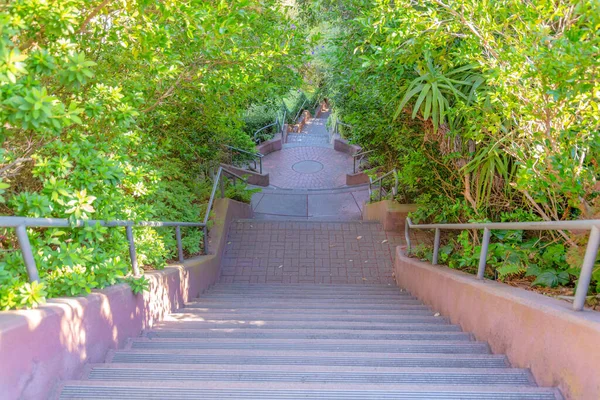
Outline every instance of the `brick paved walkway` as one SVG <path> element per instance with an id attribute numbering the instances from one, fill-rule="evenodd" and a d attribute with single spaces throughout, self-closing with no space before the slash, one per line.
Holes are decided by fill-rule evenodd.
<path id="1" fill-rule="evenodd" d="M 402 242 L 400 235 L 383 232 L 379 223 L 351 222 L 306 222 L 242 220 L 232 223 L 230 230 L 222 265 L 221 282 L 272 283 L 308 283 L 372 284 L 376 283 L 393 284 L 392 267 L 393 248 Z"/>
<path id="2" fill-rule="evenodd" d="M 336 151 L 331 148 L 321 147 L 302 147 L 286 148 L 269 154 L 263 158 L 263 171 L 270 174 L 270 185 L 281 188 L 296 189 L 327 189 L 345 186 L 346 180 L 346 174 L 352 171 L 352 157 L 344 153 Z"/>

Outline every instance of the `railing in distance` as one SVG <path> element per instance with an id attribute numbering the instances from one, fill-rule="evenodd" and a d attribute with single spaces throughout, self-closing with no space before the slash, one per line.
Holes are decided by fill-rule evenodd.
<path id="1" fill-rule="evenodd" d="M 256 152 L 252 152 L 239 148 L 228 145 L 224 145 L 226 149 L 230 150 L 230 156 L 232 164 L 235 166 L 234 161 L 234 155 L 235 153 L 248 156 L 250 160 L 254 165 L 253 169 L 261 174 L 263 173 L 262 159 L 264 156 L 263 154 Z"/>
<path id="2" fill-rule="evenodd" d="M 369 199 L 372 200 L 373 188 L 377 186 L 378 194 L 378 200 L 376 201 L 381 201 L 387 194 L 384 188 L 384 180 L 393 177 L 394 181 L 392 188 L 392 195 L 395 196 L 398 194 L 399 181 L 398 180 L 397 171 L 394 167 L 394 169 L 375 179 L 369 177 Z"/>
<path id="3" fill-rule="evenodd" d="M 410 237 L 410 229 L 435 229 L 434 246 L 432 264 L 437 265 L 440 245 L 440 230 L 464 230 L 473 229 L 477 230 L 484 229 L 477 275 L 478 279 L 483 280 L 487 261 L 487 256 L 492 230 L 589 230 L 590 234 L 577 286 L 573 307 L 575 311 L 583 310 L 592 276 L 594 266 L 600 245 L 600 220 L 551 221 L 531 222 L 483 223 L 448 224 L 413 224 L 411 220 L 407 217 L 405 227 L 405 236 L 407 244 L 407 249 L 409 253 L 411 248 Z"/>
<path id="4" fill-rule="evenodd" d="M 365 151 L 357 153 L 353 155 L 353 173 L 355 174 L 359 172 L 363 161 L 365 158 L 365 156 L 369 154 L 374 152 L 374 150 L 367 150 L 369 151 Z"/>
<path id="5" fill-rule="evenodd" d="M 98 225 L 108 227 L 125 227 L 129 248 L 130 258 L 134 275 L 139 276 L 140 272 L 137 260 L 133 231 L 133 227 L 175 227 L 179 261 L 184 262 L 184 256 L 181 237 L 181 227 L 201 227 L 203 231 L 203 253 L 208 254 L 208 237 L 207 226 L 217 189 L 221 188 L 221 198 L 225 198 L 224 183 L 223 179 L 233 179 L 234 183 L 237 179 L 246 180 L 242 177 L 223 168 L 219 167 L 214 179 L 212 191 L 203 222 L 159 221 L 104 220 L 80 220 L 72 221 L 67 219 L 49 218 L 33 218 L 14 216 L 0 217 L 0 227 L 15 228 L 18 242 L 24 261 L 28 276 L 30 282 L 39 281 L 39 274 L 28 234 L 27 228 L 75 228 Z"/>

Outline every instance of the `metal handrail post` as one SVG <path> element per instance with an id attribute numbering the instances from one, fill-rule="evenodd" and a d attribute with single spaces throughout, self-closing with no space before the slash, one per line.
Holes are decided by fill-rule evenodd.
<path id="1" fill-rule="evenodd" d="M 259 172 L 262 176 L 263 172 L 263 166 L 262 157 L 259 157 Z"/>
<path id="2" fill-rule="evenodd" d="M 221 179 L 221 175 L 219 175 L 219 180 L 220 192 L 221 198 L 224 198 L 225 196 L 225 188 L 223 179 Z"/>
<path id="3" fill-rule="evenodd" d="M 206 226 L 204 226 L 203 229 L 203 250 L 205 255 L 207 255 L 209 254 L 208 245 L 208 231 Z"/>
<path id="4" fill-rule="evenodd" d="M 410 218 L 407 217 L 405 223 L 405 237 L 407 245 L 407 254 L 410 254 L 411 250 L 410 230 L 411 221 Z"/>
<path id="5" fill-rule="evenodd" d="M 183 251 L 181 234 L 181 230 L 180 226 L 176 226 L 176 236 L 178 252 L 178 258 L 180 262 L 183 262 L 184 260 L 184 256 Z"/>
<path id="6" fill-rule="evenodd" d="M 434 245 L 433 255 L 432 259 L 432 263 L 433 265 L 437 265 L 438 263 L 438 259 L 440 243 L 440 229 L 436 228 L 435 232 Z"/>
<path id="7" fill-rule="evenodd" d="M 134 237 L 132 228 L 131 224 L 126 227 L 126 233 L 129 244 L 129 248 L 130 258 L 134 275 L 136 277 L 140 276 L 139 266 L 138 265 L 135 246 Z"/>
<path id="8" fill-rule="evenodd" d="M 591 229 L 590 235 L 588 239 L 588 244 L 584 258 L 575 296 L 573 307 L 574 311 L 581 311 L 584 307 L 587 294 L 591 280 L 594 266 L 600 245 L 600 228 L 594 225 Z"/>
<path id="9" fill-rule="evenodd" d="M 39 281 L 39 273 L 35 261 L 32 248 L 29 239 L 26 226 L 24 225 L 20 225 L 16 227 L 17 240 L 19 244 L 29 278 L 29 282 L 35 282 Z"/>
<path id="10" fill-rule="evenodd" d="M 491 230 L 488 228 L 484 228 L 484 232 L 483 237 L 481 249 L 477 277 L 478 279 L 483 280 L 484 276 L 487 259 L 488 250 L 491 234 Z"/>

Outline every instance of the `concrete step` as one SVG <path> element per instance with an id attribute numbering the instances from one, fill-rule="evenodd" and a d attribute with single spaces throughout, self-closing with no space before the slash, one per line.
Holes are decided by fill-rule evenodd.
<path id="1" fill-rule="evenodd" d="M 441 316 L 436 316 L 431 312 L 422 313 L 422 315 L 416 314 L 399 315 L 395 316 L 379 315 L 358 315 L 340 314 L 316 315 L 313 313 L 265 313 L 222 313 L 224 312 L 212 313 L 191 309 L 181 309 L 177 312 L 170 315 L 170 320 L 178 319 L 191 320 L 197 319 L 208 322 L 243 322 L 247 323 L 267 321 L 278 322 L 333 322 L 372 323 L 376 324 L 383 323 L 397 324 L 418 323 L 425 323 L 436 324 L 449 323 L 449 319 Z"/>
<path id="2" fill-rule="evenodd" d="M 357 400 L 368 399 L 374 400 L 385 399 L 419 399 L 512 400 L 556 400 L 561 398 L 557 390 L 544 388 L 518 386 L 444 385 L 390 385 L 376 384 L 372 385 L 343 383 L 330 385 L 324 384 L 278 382 L 260 383 L 243 382 L 245 383 L 229 382 L 224 388 L 222 382 L 162 382 L 140 381 L 133 382 L 111 381 L 67 381 L 62 384 L 60 399 L 109 399 L 113 400 L 154 399 L 200 399 L 206 400 L 239 399 L 317 399 L 344 400 L 353 399 Z"/>
<path id="3" fill-rule="evenodd" d="M 315 329 L 296 330 L 280 329 L 263 329 L 259 331 L 254 329 L 181 329 L 166 327 L 144 331 L 144 336 L 152 338 L 221 338 L 225 339 L 240 338 L 257 340 L 270 339 L 320 339 L 343 340 L 347 339 L 362 340 L 435 340 L 466 341 L 474 340 L 470 333 L 458 332 L 405 331 L 398 330 L 384 333 L 380 331 L 364 330 L 337 330 Z"/>
<path id="4" fill-rule="evenodd" d="M 157 323 L 152 329 L 177 329 L 181 330 L 188 329 L 199 330 L 203 329 L 220 330 L 226 329 L 245 330 L 331 330 L 339 331 L 344 330 L 392 331 L 390 332 L 402 331 L 407 332 L 411 331 L 446 332 L 461 332 L 460 326 L 441 323 L 383 323 L 361 322 L 341 322 L 335 321 L 331 322 L 323 321 L 290 321 L 286 322 L 270 321 L 250 321 L 212 322 L 197 320 L 177 318 L 174 320 L 170 320 Z"/>
<path id="5" fill-rule="evenodd" d="M 418 299 L 408 296 L 401 298 L 389 298 L 345 299 L 341 300 L 335 299 L 310 299 L 312 298 L 300 299 L 272 298 L 257 298 L 253 297 L 241 298 L 235 298 L 227 297 L 215 298 L 211 296 L 210 296 L 190 304 L 196 304 L 205 307 L 217 306 L 231 308 L 242 305 L 247 308 L 250 307 L 258 307 L 262 308 L 275 306 L 279 308 L 308 309 L 330 307 L 334 308 L 343 307 L 353 308 L 356 307 L 360 308 L 372 306 L 388 306 L 393 307 L 397 305 L 423 305 Z"/>
<path id="6" fill-rule="evenodd" d="M 265 300 L 276 301 L 274 300 L 303 301 L 307 300 L 328 302 L 331 301 L 366 301 L 389 300 L 414 300 L 417 298 L 407 293 L 409 292 L 389 293 L 351 293 L 347 294 L 325 293 L 278 293 L 274 292 L 268 293 L 260 293 L 218 292 L 213 292 L 207 293 L 201 298 L 195 301 L 201 302 L 207 299 L 224 300 L 244 300 L 248 299 L 257 300 Z"/>
<path id="7" fill-rule="evenodd" d="M 508 366 L 505 356 L 487 354 L 488 348 L 480 345 L 469 347 L 463 346 L 448 354 L 436 353 L 432 354 L 422 353 L 391 353 L 376 354 L 346 347 L 334 352 L 329 348 L 318 347 L 313 350 L 302 351 L 298 350 L 258 349 L 249 350 L 233 348 L 229 349 L 204 349 L 200 350 L 184 348 L 180 350 L 172 349 L 138 349 L 110 351 L 106 359 L 106 363 L 131 363 L 178 364 L 243 365 L 295 365 L 365 367 L 413 368 L 504 368 Z M 450 349 L 439 346 L 436 350 L 442 351 Z M 456 354 L 459 349 L 463 354 Z"/>
<path id="8" fill-rule="evenodd" d="M 220 350 L 263 351 L 265 355 L 283 351 L 291 351 L 302 355 L 306 352 L 313 352 L 334 353 L 338 352 L 380 353 L 388 354 L 392 353 L 425 354 L 490 354 L 489 346 L 485 342 L 459 341 L 430 341 L 388 340 L 383 342 L 376 340 L 330 340 L 308 339 L 275 339 L 256 341 L 251 341 L 243 339 L 230 339 L 226 340 L 218 339 L 154 338 L 130 338 L 125 349 L 166 350 Z"/>
<path id="9" fill-rule="evenodd" d="M 314 383 L 390 384 L 487 385 L 503 385 L 536 386 L 535 382 L 528 370 L 512 368 L 475 369 L 427 368 L 391 368 L 284 366 L 250 366 L 246 365 L 224 366 L 190 365 L 128 364 L 96 364 L 87 367 L 83 377 L 90 380 L 134 381 L 185 381 L 206 382 L 210 381 L 229 382 L 281 382 Z"/>
<path id="10" fill-rule="evenodd" d="M 207 293 L 219 291 L 231 291 L 249 293 L 267 293 L 271 292 L 298 293 L 302 294 L 316 292 L 321 293 L 336 294 L 340 293 L 344 294 L 355 293 L 380 293 L 384 292 L 403 293 L 407 292 L 395 285 L 389 284 L 295 284 L 280 284 L 276 283 L 270 284 L 253 284 L 217 283 L 208 290 Z"/>
<path id="11" fill-rule="evenodd" d="M 244 317 L 237 319 L 228 318 L 224 319 L 211 319 L 194 314 L 174 314 L 154 326 L 162 326 L 162 324 L 173 324 L 177 323 L 184 327 L 217 329 L 220 328 L 238 328 L 261 329 L 265 328 L 278 329 L 354 329 L 387 330 L 398 329 L 402 330 L 406 327 L 414 330 L 413 326 L 440 325 L 439 327 L 431 327 L 435 330 L 461 330 L 457 325 L 450 326 L 446 318 L 440 317 L 426 317 L 392 321 L 385 322 L 372 320 L 368 321 L 352 320 L 354 321 L 334 321 L 323 318 L 315 320 L 308 318 L 299 319 L 288 321 L 272 317 L 264 319 L 259 317 L 255 319 Z"/>
<path id="12" fill-rule="evenodd" d="M 212 309 L 204 307 L 193 307 L 180 309 L 181 312 L 188 313 L 209 314 L 232 315 L 257 315 L 284 316 L 288 317 L 295 316 L 302 318 L 309 316 L 314 316 L 315 318 L 332 316 L 373 317 L 387 317 L 385 318 L 416 316 L 434 316 L 434 312 L 425 306 L 399 306 L 395 309 L 373 310 L 368 310 L 330 309 L 326 308 L 317 310 L 305 310 L 299 309 L 292 312 L 288 309 L 283 310 L 271 309 L 239 309 L 235 308 L 229 309 Z"/>
<path id="13" fill-rule="evenodd" d="M 314 310 L 315 314 L 323 310 L 334 310 L 352 312 L 349 310 L 398 310 L 402 309 L 407 310 L 426 310 L 429 308 L 417 301 L 410 300 L 396 303 L 380 304 L 373 303 L 373 304 L 360 303 L 352 304 L 323 304 L 321 303 L 307 304 L 297 302 L 293 303 L 263 302 L 250 302 L 246 303 L 238 302 L 197 302 L 186 304 L 185 308 L 198 308 L 215 310 L 219 309 L 242 310 L 252 309 L 257 310 L 264 310 L 268 309 L 281 310 Z"/>

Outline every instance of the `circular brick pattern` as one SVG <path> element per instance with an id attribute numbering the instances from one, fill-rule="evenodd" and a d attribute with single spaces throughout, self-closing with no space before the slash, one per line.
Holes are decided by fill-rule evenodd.
<path id="1" fill-rule="evenodd" d="M 327 189 L 345 186 L 347 174 L 352 172 L 353 159 L 349 155 L 327 147 L 302 146 L 287 148 L 270 153 L 263 158 L 263 173 L 268 173 L 271 186 L 288 189 Z M 316 170 L 317 166 L 322 168 Z"/>
<path id="2" fill-rule="evenodd" d="M 308 160 L 302 161 L 296 163 L 291 167 L 294 171 L 305 174 L 310 174 L 315 173 L 320 171 L 325 167 L 320 162 L 312 160 Z"/>

